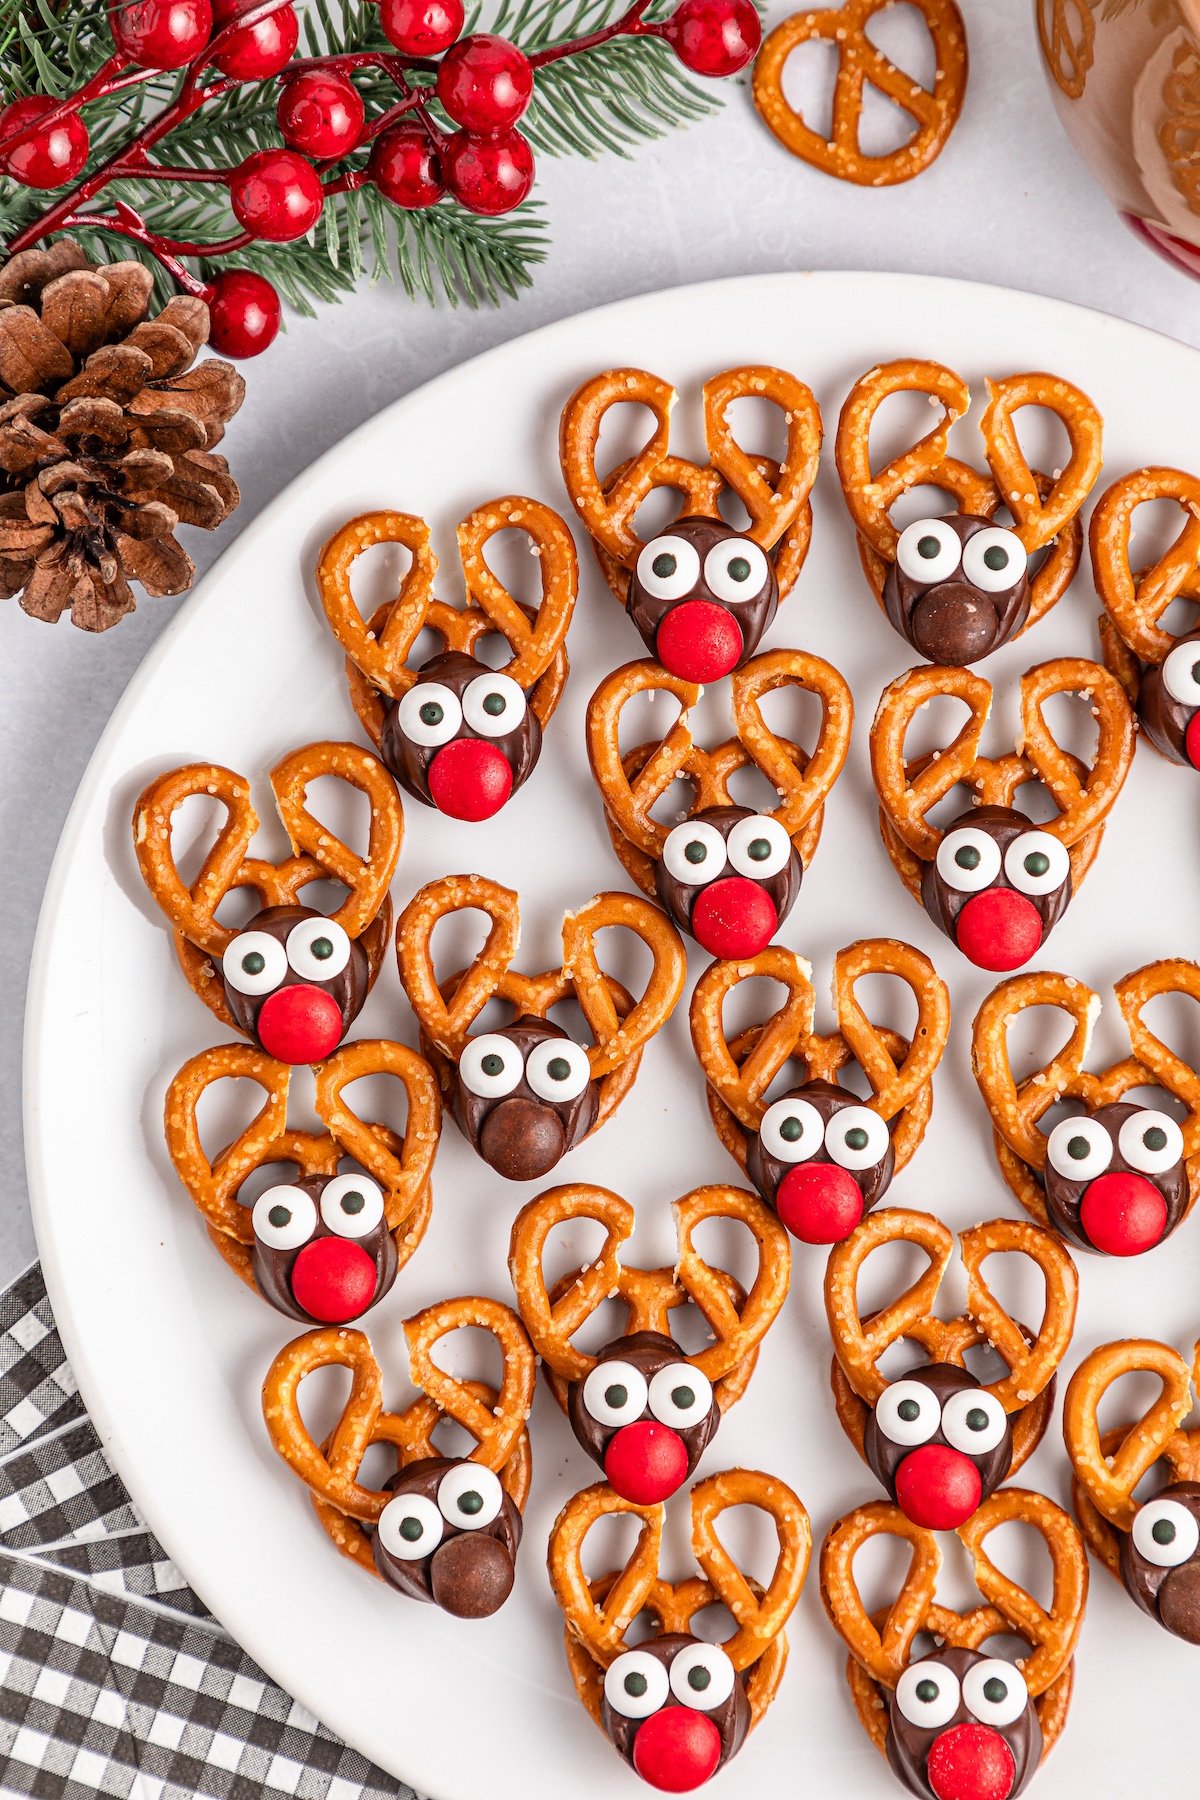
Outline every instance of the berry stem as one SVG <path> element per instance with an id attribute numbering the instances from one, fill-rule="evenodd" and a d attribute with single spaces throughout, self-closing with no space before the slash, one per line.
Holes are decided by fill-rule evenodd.
<path id="1" fill-rule="evenodd" d="M 529 62 L 534 69 L 545 66 L 557 60 L 589 50 L 623 35 L 659 35 L 654 26 L 642 21 L 651 0 L 635 0 L 625 14 L 611 24 L 583 37 L 551 46 L 530 55 Z"/>

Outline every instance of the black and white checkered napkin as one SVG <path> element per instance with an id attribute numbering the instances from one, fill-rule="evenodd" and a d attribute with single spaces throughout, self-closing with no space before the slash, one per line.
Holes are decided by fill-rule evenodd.
<path id="1" fill-rule="evenodd" d="M 150 1533 L 108 1463 L 79 1397 L 54 1323 L 39 1269 L 35 1265 L 0 1297 L 0 1794 L 48 1800 L 88 1800 L 97 1794 L 127 1800 L 276 1800 L 416 1800 L 412 1792 L 343 1744 L 265 1676 L 211 1617 Z"/>

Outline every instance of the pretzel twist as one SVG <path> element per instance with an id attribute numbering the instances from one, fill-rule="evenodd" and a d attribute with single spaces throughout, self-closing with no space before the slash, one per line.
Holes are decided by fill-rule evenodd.
<path id="1" fill-rule="evenodd" d="M 1094 582 L 1110 623 L 1124 644 L 1146 664 L 1159 665 L 1173 646 L 1176 636 L 1159 625 L 1164 614 L 1176 599 L 1200 599 L 1200 479 L 1181 470 L 1152 465 L 1133 472 L 1112 484 L 1097 502 L 1090 525 L 1090 547 Z M 1132 523 L 1139 506 L 1161 500 L 1173 501 L 1182 517 L 1178 532 L 1169 547 L 1150 565 L 1135 574 L 1130 561 Z"/>
<path id="2" fill-rule="evenodd" d="M 1088 74 L 1094 60 L 1095 23 L 1089 0 L 1038 0 L 1037 11 L 1038 34 L 1047 66 L 1056 84 L 1069 99 L 1078 99 L 1084 94 Z"/>
<path id="3" fill-rule="evenodd" d="M 1173 1480 L 1200 1480 L 1200 1432 L 1180 1429 L 1191 1410 L 1193 1371 L 1175 1349 L 1148 1339 L 1126 1339 L 1098 1347 L 1085 1358 L 1073 1375 L 1064 1402 L 1063 1431 L 1077 1486 L 1101 1518 L 1118 1532 L 1129 1532 L 1138 1509 L 1134 1490 L 1157 1461 L 1168 1462 Z M 1099 1407 L 1110 1386 L 1130 1372 L 1157 1376 L 1161 1391 L 1136 1422 L 1124 1429 L 1101 1435 L 1098 1419 Z M 1200 1362 L 1200 1345 L 1196 1347 L 1195 1359 Z"/>

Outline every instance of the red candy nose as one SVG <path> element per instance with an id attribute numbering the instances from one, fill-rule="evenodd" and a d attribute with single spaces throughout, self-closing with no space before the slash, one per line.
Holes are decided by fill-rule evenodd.
<path id="1" fill-rule="evenodd" d="M 358 1317 L 373 1301 L 376 1289 L 376 1268 L 374 1262 L 360 1244 L 335 1236 L 315 1239 L 303 1247 L 297 1255 L 291 1274 L 292 1293 L 298 1305 L 313 1318 L 323 1323 L 343 1323 Z"/>
<path id="2" fill-rule="evenodd" d="M 895 1480 L 896 1500 L 905 1516 L 916 1525 L 932 1530 L 952 1530 L 965 1523 L 976 1512 L 982 1497 L 982 1482 L 979 1472 L 966 1456 L 948 1446 L 927 1444 L 909 1453 L 898 1466 Z"/>
<path id="3" fill-rule="evenodd" d="M 656 1504 L 672 1496 L 687 1478 L 688 1454 L 682 1439 L 673 1429 L 656 1421 L 642 1421 L 619 1428 L 610 1443 L 604 1458 L 605 1473 L 609 1483 L 620 1497 L 638 1505 Z"/>
<path id="4" fill-rule="evenodd" d="M 427 771 L 428 786 L 435 805 L 443 813 L 460 820 L 477 822 L 494 816 L 510 798 L 513 785 L 512 769 L 506 758 L 495 746 L 478 739 L 460 739 L 447 744 L 436 754 Z"/>
<path id="5" fill-rule="evenodd" d="M 849 1172 L 834 1164 L 810 1163 L 793 1167 L 778 1186 L 775 1203 L 778 1216 L 790 1232 L 803 1242 L 816 1245 L 825 1245 L 841 1242 L 850 1235 L 862 1218 L 864 1205 L 862 1190 Z"/>
<path id="6" fill-rule="evenodd" d="M 659 661 L 668 672 L 683 679 L 703 683 L 718 680 L 732 672 L 743 654 L 744 642 L 740 627 L 729 612 L 711 601 L 689 600 L 676 605 L 665 616 L 656 635 L 656 651 Z"/>
<path id="7" fill-rule="evenodd" d="M 1087 1237 L 1097 1250 L 1113 1256 L 1130 1256 L 1142 1253 L 1160 1242 L 1166 1229 L 1168 1212 L 1165 1198 L 1150 1181 L 1138 1174 L 1112 1171 L 1092 1181 L 1084 1193 L 1080 1207 L 1080 1222 Z"/>
<path id="8" fill-rule="evenodd" d="M 304 983 L 280 988 L 268 997 L 258 1014 L 256 1028 L 259 1040 L 269 1056 L 290 1064 L 310 1064 L 323 1060 L 336 1048 L 343 1034 L 342 1011 L 330 993 Z"/>
<path id="9" fill-rule="evenodd" d="M 769 895 L 751 879 L 739 875 L 717 880 L 701 890 L 692 908 L 690 928 L 696 939 L 709 954 L 719 958 L 753 957 L 768 946 L 779 924 L 777 910 Z"/>
<path id="10" fill-rule="evenodd" d="M 1011 889 L 998 888 L 983 891 L 969 899 L 958 916 L 956 931 L 958 946 L 973 964 L 990 971 L 1007 972 L 1020 967 L 1036 953 L 1042 942 L 1042 921 L 1037 909 L 1028 898 Z"/>
<path id="11" fill-rule="evenodd" d="M 633 1748 L 633 1763 L 636 1771 L 650 1786 L 667 1793 L 689 1793 L 712 1777 L 720 1761 L 721 1743 L 719 1731 L 711 1717 L 684 1706 L 668 1706 L 647 1718 L 637 1730 Z"/>
<path id="12" fill-rule="evenodd" d="M 1185 752 L 1189 761 L 1194 768 L 1200 768 L 1200 712 L 1196 712 L 1188 723 L 1184 738 L 1184 744 Z"/>
<path id="13" fill-rule="evenodd" d="M 994 1729 L 975 1723 L 963 1723 L 938 1735 L 929 1753 L 926 1764 L 927 1780 L 937 1800 L 1008 1800 L 1016 1781 L 1015 1760 L 1007 1743 Z"/>

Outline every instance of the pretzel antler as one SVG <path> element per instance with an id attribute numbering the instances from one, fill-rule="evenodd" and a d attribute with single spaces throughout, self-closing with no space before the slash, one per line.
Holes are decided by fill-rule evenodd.
<path id="1" fill-rule="evenodd" d="M 519 1436 L 524 1432 L 533 1397 L 536 1368 L 535 1354 L 520 1320 L 508 1306 L 486 1298 L 473 1297 L 434 1304 L 404 1322 L 413 1380 L 444 1414 L 456 1422 L 477 1441 L 469 1457 L 498 1473 L 513 1456 Z M 433 1360 L 432 1350 L 448 1334 L 467 1327 L 482 1329 L 494 1336 L 502 1355 L 503 1375 L 494 1406 L 481 1402 L 471 1384 L 449 1374 Z"/>
<path id="2" fill-rule="evenodd" d="M 1174 1479 L 1200 1479 L 1200 1434 L 1180 1430 L 1192 1407 L 1192 1373 L 1182 1356 L 1168 1346 L 1153 1340 L 1128 1339 L 1097 1347 L 1078 1366 L 1067 1389 L 1063 1415 L 1064 1436 L 1077 1483 L 1100 1516 L 1118 1531 L 1129 1531 L 1139 1506 L 1133 1495 L 1142 1479 L 1159 1459 L 1169 1462 Z M 1097 1415 L 1105 1393 L 1121 1376 L 1132 1373 L 1156 1375 L 1160 1383 L 1160 1392 L 1132 1426 L 1102 1439 Z"/>
<path id="3" fill-rule="evenodd" d="M 1174 634 L 1162 628 L 1160 620 L 1176 599 L 1200 600 L 1200 478 L 1174 468 L 1151 466 L 1132 472 L 1111 485 L 1097 503 L 1090 526 L 1090 548 L 1095 585 L 1108 617 L 1123 643 L 1147 664 L 1160 665 L 1176 641 Z M 1130 540 L 1134 515 L 1143 504 L 1163 499 L 1176 503 L 1181 516 L 1180 528 L 1168 549 L 1146 568 L 1135 573 L 1130 560 Z"/>

